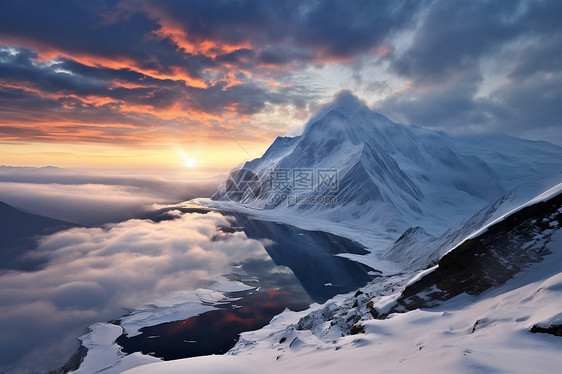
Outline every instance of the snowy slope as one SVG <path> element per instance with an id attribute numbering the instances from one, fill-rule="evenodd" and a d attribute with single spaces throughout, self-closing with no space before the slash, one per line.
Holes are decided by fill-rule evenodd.
<path id="1" fill-rule="evenodd" d="M 549 175 L 553 175 L 562 169 L 562 160 L 560 156 L 560 147 L 544 141 L 532 141 L 501 134 L 488 134 L 484 135 L 478 135 L 455 137 L 455 144 L 461 154 L 477 156 L 487 163 L 500 177 L 500 182 L 505 189 L 509 190 L 515 185 L 541 179 Z"/>
<path id="2" fill-rule="evenodd" d="M 480 210 L 470 217 L 454 225 L 439 237 L 434 237 L 424 232 L 422 228 L 409 229 L 391 246 L 383 253 L 382 258 L 400 264 L 401 268 L 407 271 L 415 271 L 434 265 L 441 256 L 477 231 L 513 210 L 521 206 L 542 193 L 562 183 L 562 173 L 559 172 L 553 176 L 530 183 L 525 183 L 507 193 L 491 204 Z"/>
<path id="3" fill-rule="evenodd" d="M 377 372 L 449 372 L 478 373 L 482 372 L 541 373 L 558 372 L 562 362 L 562 340 L 558 335 L 562 329 L 562 233 L 559 229 L 562 222 L 562 185 L 558 185 L 484 227 L 443 257 L 437 269 L 420 275 L 407 283 L 407 275 L 379 279 L 355 294 L 337 297 L 324 305 L 314 305 L 307 311 L 297 313 L 286 311 L 261 330 L 245 333 L 229 356 L 215 356 L 181 360 L 171 363 L 157 363 L 132 369 L 127 373 L 173 372 L 225 372 L 225 365 L 232 363 L 237 370 L 264 371 L 271 373 L 293 372 L 298 373 Z M 479 282 L 480 276 L 474 278 L 470 272 L 453 270 L 463 256 L 467 262 L 470 258 L 494 271 L 485 273 L 484 282 Z M 403 312 L 391 314 L 384 319 L 385 307 L 400 305 Z M 417 309 L 437 300 L 439 305 L 428 309 Z M 513 249 L 525 250 L 526 256 L 514 256 Z M 465 287 L 464 293 L 453 292 L 457 286 Z M 447 280 L 452 273 L 457 277 L 453 282 Z M 469 269 L 482 269 L 478 266 Z"/>
<path id="4" fill-rule="evenodd" d="M 396 311 L 411 310 L 435 305 L 442 301 L 462 293 L 479 294 L 491 288 L 502 284 L 534 263 L 542 261 L 554 252 L 562 251 L 559 243 L 553 243 L 553 236 L 558 232 L 562 218 L 562 183 L 561 183 L 473 233 L 461 243 L 450 250 L 440 259 L 435 267 L 425 272 L 414 282 L 409 284 L 401 294 L 392 310 Z"/>
<path id="5" fill-rule="evenodd" d="M 407 228 L 419 226 L 432 235 L 441 235 L 453 224 L 474 214 L 523 182 L 547 177 L 562 169 L 562 148 L 542 142 L 533 142 L 510 137 L 494 136 L 487 138 L 453 138 L 444 133 L 417 127 L 398 124 L 371 110 L 351 94 L 343 92 L 328 108 L 324 109 L 308 123 L 301 136 L 290 138 L 277 138 L 262 157 L 248 162 L 242 166 L 258 174 L 261 185 L 258 199 L 238 204 L 240 209 L 247 208 L 256 211 L 275 211 L 277 217 L 299 217 L 296 224 L 309 218 L 346 225 L 350 227 L 385 232 L 396 240 Z M 297 191 L 298 179 L 290 173 L 283 188 L 272 188 L 271 177 L 285 170 L 337 170 L 338 187 L 336 191 L 319 185 L 314 191 Z M 333 204 L 283 201 L 274 198 L 276 193 L 305 197 L 336 197 L 337 202 Z M 213 197 L 215 208 L 225 204 L 232 210 L 227 191 L 228 185 L 224 182 Z"/>

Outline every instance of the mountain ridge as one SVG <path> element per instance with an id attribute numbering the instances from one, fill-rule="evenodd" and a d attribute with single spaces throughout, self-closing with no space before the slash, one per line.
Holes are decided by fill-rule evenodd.
<path id="1" fill-rule="evenodd" d="M 60 230 L 79 226 L 75 224 L 31 213 L 20 210 L 10 205 L 0 201 L 0 269 L 30 269 L 37 265 L 22 258 L 27 252 L 35 249 L 36 245 L 35 240 L 38 236 L 50 234 Z"/>
<path id="2" fill-rule="evenodd" d="M 256 200 L 242 205 L 255 210 L 272 210 L 289 214 L 298 211 L 298 215 L 335 222 L 345 222 L 355 227 L 375 227 L 396 237 L 410 227 L 421 226 L 431 235 L 441 235 L 453 224 L 467 218 L 495 201 L 522 181 L 545 177 L 562 167 L 552 160 L 557 156 L 562 160 L 562 148 L 553 145 L 546 151 L 541 151 L 542 144 L 515 138 L 487 139 L 484 143 L 490 149 L 497 141 L 502 143 L 493 151 L 483 152 L 480 139 L 454 138 L 443 132 L 399 124 L 372 110 L 350 93 L 342 93 L 328 108 L 324 108 L 307 123 L 301 135 L 294 137 L 277 137 L 261 158 L 246 162 L 242 167 L 255 173 L 261 181 L 260 194 Z M 318 190 L 310 192 L 298 192 L 289 185 L 296 183 L 294 178 L 287 179 L 288 187 L 282 191 L 272 191 L 267 184 L 268 176 L 281 170 L 297 169 L 336 169 L 339 186 L 337 191 Z M 335 195 L 337 201 L 335 205 L 301 204 L 297 203 L 290 206 L 281 200 L 271 204 L 271 197 L 278 192 L 288 195 L 295 194 L 306 197 Z M 504 166 L 511 161 L 518 162 L 521 156 L 515 157 L 509 146 L 510 139 L 518 150 L 525 149 L 527 157 L 521 168 Z M 217 201 L 229 201 L 224 182 L 211 199 Z"/>

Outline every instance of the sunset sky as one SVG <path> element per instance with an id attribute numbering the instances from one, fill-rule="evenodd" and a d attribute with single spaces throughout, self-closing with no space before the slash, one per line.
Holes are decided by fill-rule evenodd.
<path id="1" fill-rule="evenodd" d="M 0 0 L 0 164 L 19 166 L 54 166 L 80 168 L 164 168 L 187 167 L 211 174 L 224 171 L 245 160 L 260 156 L 277 135 L 296 134 L 309 117 L 341 89 L 350 89 L 370 106 L 397 121 L 460 133 L 504 132 L 516 136 L 562 144 L 561 124 L 562 112 L 562 1 L 144 1 L 140 0 L 54 1 Z"/>

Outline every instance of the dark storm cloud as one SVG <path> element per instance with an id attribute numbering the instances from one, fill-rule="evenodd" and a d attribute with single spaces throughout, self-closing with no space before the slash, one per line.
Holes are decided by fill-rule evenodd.
<path id="1" fill-rule="evenodd" d="M 493 108 L 494 122 L 508 125 L 501 130 L 516 129 L 522 132 L 529 130 L 556 128 L 561 128 L 562 109 L 559 105 L 562 101 L 562 72 L 549 75 L 538 74 L 530 76 L 523 80 L 512 80 L 493 92 L 491 96 L 494 103 Z"/>
<path id="2" fill-rule="evenodd" d="M 476 68 L 480 58 L 497 55 L 508 42 L 515 42 L 520 38 L 536 39 L 540 43 L 547 42 L 550 37 L 561 33 L 562 27 L 557 16 L 562 13 L 562 3 L 555 1 L 513 1 L 493 2 L 480 0 L 464 2 L 440 1 L 432 3 L 408 50 L 400 56 L 395 56 L 391 69 L 399 74 L 421 81 L 429 81 L 434 82 L 456 73 Z M 531 59 L 533 63 L 537 63 L 533 50 L 528 51 L 534 54 L 520 57 Z M 555 49 L 550 52 L 558 53 Z M 537 68 L 541 64 L 531 67 Z"/>
<path id="3" fill-rule="evenodd" d="M 128 69 L 115 69 L 90 67 L 68 59 L 62 59 L 47 63 L 39 63 L 33 60 L 38 56 L 28 49 L 18 49 L 11 52 L 7 50 L 0 50 L 0 80 L 16 84 L 29 84 L 41 92 L 74 94 L 79 96 L 90 95 L 113 98 L 119 100 L 141 98 L 155 92 L 157 88 L 176 88 L 176 83 L 171 80 L 163 80 L 152 78 Z M 146 87 L 128 89 L 121 86 L 113 90 L 112 83 L 115 79 L 122 82 L 142 84 Z M 157 101 L 159 99 L 156 95 L 153 100 Z"/>
<path id="4" fill-rule="evenodd" d="M 292 48 L 288 47 L 280 46 L 275 48 L 267 47 L 263 49 L 260 53 L 258 57 L 258 64 L 277 65 L 285 65 L 292 62 L 313 62 L 313 57 L 309 54 L 304 51 L 300 50 L 296 50 Z"/>
<path id="5" fill-rule="evenodd" d="M 21 1 L 9 1 L 3 2 L 0 14 L 0 35 L 24 41 L 34 41 L 44 46 L 80 54 L 90 54 L 116 58 L 126 56 L 145 59 L 146 55 L 140 42 L 145 34 L 155 29 L 156 25 L 141 14 L 131 13 L 124 17 L 122 22 L 104 22 L 104 15 L 114 10 L 119 1 L 105 0 L 93 2 L 80 2 L 63 0 L 54 2 L 27 0 Z"/>
<path id="6" fill-rule="evenodd" d="M 374 77 L 385 84 L 385 78 L 400 78 L 409 82 L 405 90 L 384 89 L 385 98 L 375 103 L 375 107 L 392 117 L 416 124 L 455 130 L 503 131 L 521 135 L 530 129 L 556 129 L 562 116 L 558 86 L 562 72 L 562 25 L 559 21 L 562 5 L 559 1 L 515 1 L 493 2 L 480 0 L 461 2 L 443 1 L 270 1 L 247 0 L 217 1 L 157 1 L 133 0 L 88 2 L 62 1 L 56 3 L 24 0 L 20 2 L 3 2 L 0 13 L 0 43 L 17 48 L 17 56 L 5 49 L 0 52 L 0 80 L 11 84 L 2 88 L 0 105 L 13 135 L 17 120 L 30 121 L 41 116 L 41 110 L 73 121 L 88 117 L 102 123 L 136 123 L 137 127 L 166 126 L 167 121 L 153 112 L 170 109 L 207 112 L 214 115 L 234 112 L 241 116 L 264 113 L 270 105 L 317 106 L 321 97 L 327 97 L 333 92 L 318 93 L 315 87 L 297 84 L 295 75 L 310 67 L 321 67 L 331 63 L 345 66 L 358 86 L 379 90 L 365 76 L 363 68 L 371 64 L 388 63 L 387 77 Z M 269 78 L 293 84 L 291 88 L 270 84 Z M 98 105 L 84 97 L 103 98 Z M 134 113 L 122 113 L 126 106 L 136 108 Z M 23 90 L 22 82 L 36 90 Z"/>
<path id="7" fill-rule="evenodd" d="M 32 41 L 46 47 L 78 54 L 101 56 L 112 58 L 127 57 L 144 66 L 151 66 L 151 57 L 167 66 L 190 65 L 190 53 L 178 54 L 177 46 L 168 38 L 149 37 L 161 28 L 165 21 L 177 22 L 190 37 L 226 43 L 240 43 L 249 42 L 267 58 L 275 54 L 274 50 L 267 51 L 267 46 L 288 44 L 305 49 L 294 53 L 302 58 L 312 52 L 321 58 L 338 57 L 352 57 L 384 42 L 391 33 L 409 25 L 417 10 L 425 2 L 415 1 L 358 1 L 351 3 L 336 1 L 288 1 L 266 2 L 254 0 L 213 2 L 205 1 L 164 1 L 158 2 L 136 1 L 101 1 L 93 3 L 68 1 L 55 2 L 25 1 L 4 3 L 0 15 L 0 36 L 23 43 Z M 212 59 L 198 56 L 198 63 L 191 62 L 189 71 L 196 75 L 204 67 L 213 66 Z"/>
<path id="8" fill-rule="evenodd" d="M 189 76 L 199 78 L 204 69 L 215 65 L 212 59 L 203 55 L 178 54 L 176 46 L 168 40 L 154 37 L 153 33 L 160 27 L 143 12 L 121 11 L 123 1 L 104 0 L 93 2 L 60 1 L 54 2 L 24 0 L 5 2 L 1 5 L 0 20 L 0 42 L 17 47 L 28 46 L 48 55 L 62 54 L 79 58 L 88 58 L 94 62 L 100 58 L 115 60 L 125 59 L 132 62 L 137 68 L 154 70 L 165 74 L 168 68 L 178 68 Z"/>
<path id="9" fill-rule="evenodd" d="M 255 0 L 211 2 L 200 0 L 187 3 L 180 1 L 163 1 L 154 6 L 162 10 L 165 17 L 181 22 L 188 34 L 210 39 L 234 43 L 250 41 L 255 45 L 263 47 L 273 44 L 290 43 L 323 56 L 340 57 L 352 57 L 384 42 L 392 32 L 408 26 L 417 11 L 425 2 L 421 1 L 365 1 L 345 2 L 333 0 L 329 1 L 283 1 L 267 2 Z"/>
<path id="10" fill-rule="evenodd" d="M 388 98 L 375 104 L 375 108 L 389 114 L 395 119 L 426 126 L 433 127 L 446 126 L 450 127 L 487 122 L 483 110 L 483 105 L 473 98 L 483 78 L 475 71 L 470 71 L 445 84 L 437 85 L 418 90 L 414 89 L 410 91 L 392 95 Z"/>
<path id="11" fill-rule="evenodd" d="M 100 67 L 95 67 L 86 65 L 67 58 L 59 58 L 53 66 L 87 78 L 107 81 L 116 80 L 129 83 L 134 83 L 148 85 L 155 85 L 163 87 L 173 87 L 176 83 L 171 79 L 159 79 L 140 73 L 129 68 L 115 69 Z"/>
<path id="12" fill-rule="evenodd" d="M 57 72 L 57 69 L 62 68 L 57 64 L 51 65 L 39 64 L 35 64 L 32 59 L 37 58 L 36 54 L 26 49 L 18 50 L 15 55 L 5 50 L 0 52 L 0 80 L 5 82 L 24 83 L 29 83 L 46 92 L 58 92 L 64 90 L 79 94 L 88 94 L 99 95 L 109 87 L 100 81 L 89 79 L 83 76 L 78 76 L 63 72 Z"/>
<path id="13" fill-rule="evenodd" d="M 219 55 L 214 59 L 218 62 L 223 63 L 235 64 L 239 66 L 244 64 L 246 68 L 251 66 L 251 61 L 254 57 L 256 53 L 252 50 L 247 48 L 241 48 L 231 52 Z"/>
<path id="14" fill-rule="evenodd" d="M 515 69 L 510 74 L 510 78 L 515 79 L 523 79 L 537 73 L 557 73 L 561 70 L 560 65 L 562 58 L 562 33 L 559 32 L 558 34 L 544 35 L 535 42 L 525 46 L 518 57 Z"/>
<path id="15" fill-rule="evenodd" d="M 391 55 L 389 72 L 410 80 L 410 86 L 376 103 L 376 108 L 398 119 L 417 124 L 457 131 L 499 131 L 525 136 L 533 132 L 535 137 L 541 130 L 552 131 L 561 126 L 562 108 L 556 102 L 562 102 L 562 92 L 559 88 L 562 74 L 562 25 L 556 15 L 562 13 L 562 3 L 555 1 L 532 1 L 494 2 L 482 1 L 460 2 L 436 1 L 428 9 L 409 47 L 400 55 Z M 489 84 L 485 72 L 487 67 L 496 75 L 505 77 L 484 95 L 479 92 Z M 549 139 L 559 143 L 562 139 Z"/>
<path id="16" fill-rule="evenodd" d="M 396 58 L 391 68 L 399 74 L 421 81 L 436 81 L 465 70 L 472 69 L 482 55 L 497 49 L 502 43 L 514 37 L 517 33 L 517 28 L 514 23 L 508 21 L 509 17 L 514 17 L 519 5 L 516 1 L 500 2 L 476 1 L 459 2 L 449 1 L 438 1 L 433 3 L 421 26 L 417 31 L 411 46 L 404 54 Z"/>

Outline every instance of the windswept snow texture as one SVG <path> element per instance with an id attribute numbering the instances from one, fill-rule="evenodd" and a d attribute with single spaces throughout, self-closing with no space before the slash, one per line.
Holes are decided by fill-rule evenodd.
<path id="1" fill-rule="evenodd" d="M 293 215 L 349 224 L 353 227 L 379 229 L 398 238 L 407 228 L 420 226 L 431 235 L 440 235 L 453 224 L 468 217 L 493 202 L 522 182 L 548 177 L 561 169 L 562 148 L 543 142 L 535 142 L 504 136 L 452 138 L 444 133 L 417 127 L 398 124 L 371 110 L 357 99 L 351 100 L 342 93 L 332 106 L 309 122 L 301 136 L 292 138 L 277 138 L 262 157 L 245 163 L 242 167 L 255 171 L 262 183 L 261 194 L 257 200 L 243 203 L 245 207 L 257 210 L 275 210 L 279 217 Z M 338 187 L 335 191 L 325 186 L 310 192 L 296 191 L 294 174 L 289 173 L 289 179 L 281 191 L 271 188 L 271 178 L 284 170 L 294 171 L 300 169 L 337 170 Z M 289 195 L 337 197 L 334 204 L 280 202 L 273 198 L 276 192 Z M 213 200 L 228 201 L 224 182 L 214 195 Z"/>
<path id="2" fill-rule="evenodd" d="M 392 373 L 413 372 L 479 373 L 486 372 L 533 373 L 557 373 L 562 365 L 562 340 L 558 334 L 562 320 L 562 233 L 559 229 L 562 222 L 562 185 L 558 185 L 478 231 L 469 239 L 447 253 L 436 268 L 424 272 L 410 281 L 408 275 L 379 278 L 353 295 L 336 297 L 324 305 L 314 305 L 305 312 L 285 312 L 273 319 L 269 325 L 259 330 L 242 334 L 240 340 L 227 356 L 215 356 L 142 366 L 127 372 L 136 374 L 151 373 L 197 372 L 201 368 L 216 368 L 219 373 L 230 362 L 250 370 L 272 373 L 327 373 L 375 371 Z M 428 236 L 419 229 L 413 229 L 403 240 L 416 236 Z M 402 312 L 385 315 L 395 305 L 402 306 Z M 481 269 L 484 273 L 474 278 L 470 270 Z M 465 264 L 465 270 L 446 271 Z M 447 280 L 451 274 L 455 275 L 455 281 Z M 469 266 L 472 262 L 480 264 L 476 268 Z M 462 287 L 461 293 L 455 291 L 455 287 Z M 467 262 L 456 261 L 463 257 Z M 413 309 L 421 306 L 429 309 Z"/>

